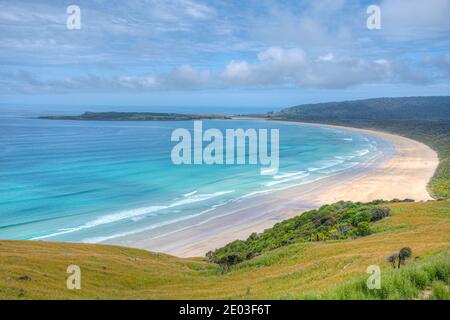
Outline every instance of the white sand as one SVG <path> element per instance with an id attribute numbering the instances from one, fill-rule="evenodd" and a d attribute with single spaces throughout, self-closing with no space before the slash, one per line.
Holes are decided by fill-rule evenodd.
<path id="1" fill-rule="evenodd" d="M 426 187 L 433 175 L 439 161 L 436 153 L 426 145 L 410 139 L 391 134 L 368 130 L 328 126 L 348 130 L 360 132 L 380 137 L 389 142 L 395 149 L 395 155 L 391 155 L 386 152 L 377 159 L 354 170 L 305 185 L 291 188 L 278 192 L 249 199 L 222 207 L 211 216 L 205 215 L 186 224 L 181 223 L 170 229 L 139 233 L 131 236 L 114 239 L 110 243 L 172 254 L 180 257 L 201 256 L 208 251 L 222 246 L 236 239 L 244 239 L 254 232 L 260 232 L 278 222 L 324 204 L 331 203 L 341 200 L 360 201 L 369 201 L 377 199 L 390 200 L 396 198 L 402 199 L 409 198 L 419 201 L 431 199 Z M 304 125 L 297 122 L 291 122 L 297 125 Z"/>

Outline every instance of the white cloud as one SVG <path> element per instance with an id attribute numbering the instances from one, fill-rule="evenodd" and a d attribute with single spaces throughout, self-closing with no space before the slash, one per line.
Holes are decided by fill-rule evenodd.
<path id="1" fill-rule="evenodd" d="M 288 49 L 273 47 L 258 53 L 258 62 L 251 64 L 245 61 L 232 61 L 226 67 L 223 75 L 227 85 L 268 86 L 297 87 L 344 88 L 354 85 L 379 81 L 394 81 L 419 82 L 425 80 L 416 76 L 405 67 L 399 64 L 390 62 L 386 59 L 372 60 L 353 57 L 349 56 L 337 57 L 330 53 L 316 57 L 310 56 L 304 51 L 298 48 Z"/>
<path id="2" fill-rule="evenodd" d="M 225 78 L 232 80 L 239 81 L 245 81 L 248 79 L 252 72 L 251 68 L 248 62 L 244 61 L 232 61 L 227 64 L 225 68 L 224 73 Z"/>
<path id="3" fill-rule="evenodd" d="M 172 72 L 167 75 L 161 75 L 158 77 L 162 85 L 163 89 L 184 89 L 199 88 L 209 86 L 209 82 L 212 81 L 209 71 L 197 70 L 189 65 L 181 65 L 173 70 Z"/>
<path id="4" fill-rule="evenodd" d="M 64 6 L 55 6 L 51 0 L 37 2 L 21 0 L 5 2 L 0 0 L 0 59 L 5 67 L 13 73 L 13 78 L 1 78 L 3 90 L 58 92 L 108 90 L 141 91 L 210 88 L 285 87 L 345 88 L 355 85 L 378 82 L 425 82 L 427 76 L 433 76 L 437 69 L 448 70 L 445 57 L 436 58 L 421 69 L 421 62 L 431 46 L 437 51 L 429 53 L 434 57 L 448 49 L 448 38 L 443 37 L 450 32 L 449 6 L 450 0 L 381 0 L 382 12 L 382 28 L 380 32 L 367 30 L 365 21 L 367 17 L 365 4 L 355 0 L 332 0 L 310 1 L 236 0 L 218 1 L 196 0 L 130 0 L 119 4 L 105 0 L 80 0 L 76 3 L 82 8 L 82 29 L 75 32 L 68 32 L 65 27 L 66 12 Z M 43 71 L 41 76 L 33 76 L 37 66 Z M 73 71 L 71 78 L 61 77 Z M 19 70 L 28 70 L 27 76 Z"/>
<path id="5" fill-rule="evenodd" d="M 117 84 L 121 87 L 133 90 L 150 90 L 155 89 L 158 87 L 158 83 L 156 78 L 155 77 L 150 75 L 151 76 L 121 76 L 117 78 Z"/>
<path id="6" fill-rule="evenodd" d="M 257 54 L 258 62 L 253 64 L 246 61 L 232 61 L 227 65 L 223 74 L 225 82 L 231 84 L 251 85 L 271 85 L 277 83 L 281 85 L 288 85 L 290 81 L 292 85 L 295 81 L 296 72 L 301 70 L 306 66 L 307 60 L 305 52 L 297 48 L 285 49 L 278 47 L 271 47 Z"/>
<path id="7" fill-rule="evenodd" d="M 385 0 L 381 3 L 382 25 L 382 33 L 386 36 L 404 40 L 411 39 L 425 38 L 438 36 L 442 32 L 448 32 L 450 27 L 450 20 L 449 16 L 450 10 L 450 0 Z"/>
<path id="8" fill-rule="evenodd" d="M 284 49 L 280 47 L 272 47 L 268 49 L 261 52 L 257 55 L 259 60 L 263 63 L 273 63 L 279 65 L 286 64 L 284 63 L 291 64 L 301 64 L 305 63 L 306 57 L 305 52 L 301 49 L 296 48 L 288 49 Z"/>
<path id="9" fill-rule="evenodd" d="M 15 84 L 14 88 L 20 88 L 20 83 L 26 92 L 39 91 L 59 92 L 114 91 L 139 91 L 211 89 L 222 88 L 254 88 L 307 87 L 339 89 L 369 83 L 386 82 L 423 83 L 428 79 L 415 73 L 404 65 L 384 59 L 377 59 L 373 60 L 347 56 L 336 56 L 330 53 L 325 55 L 315 56 L 308 55 L 305 51 L 299 48 L 290 48 L 272 47 L 258 53 L 256 62 L 240 61 L 229 61 L 222 70 L 216 71 L 196 69 L 190 65 L 182 65 L 169 72 L 140 75 L 124 75 L 109 77 L 100 77 L 94 76 L 66 78 L 62 80 L 42 80 L 30 73 L 19 73 L 4 75 L 4 79 L 12 79 Z"/>
<path id="10" fill-rule="evenodd" d="M 316 59 L 319 61 L 333 61 L 334 59 L 334 55 L 332 53 L 328 53 L 328 54 L 320 56 Z"/>

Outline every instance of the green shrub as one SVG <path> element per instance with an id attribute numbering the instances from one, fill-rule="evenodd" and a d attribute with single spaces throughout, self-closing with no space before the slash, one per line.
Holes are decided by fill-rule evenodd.
<path id="1" fill-rule="evenodd" d="M 412 282 L 418 289 L 425 290 L 425 289 L 427 285 L 430 281 L 429 276 L 426 271 L 420 268 L 414 267 L 413 267 L 406 269 L 406 273 L 409 278 L 410 278 Z"/>
<path id="2" fill-rule="evenodd" d="M 381 219 L 389 215 L 389 209 L 378 206 L 385 202 L 381 200 L 368 203 L 357 203 L 341 201 L 330 205 L 325 205 L 317 210 L 313 210 L 306 212 L 301 215 L 281 222 L 259 234 L 254 233 L 248 237 L 246 241 L 235 241 L 225 246 L 214 251 L 208 252 L 206 256 L 209 261 L 220 264 L 224 266 L 232 266 L 260 255 L 266 252 L 298 242 L 314 241 L 337 240 L 341 240 L 355 237 L 366 236 L 372 233 L 370 223 Z"/>
<path id="3" fill-rule="evenodd" d="M 390 215 L 390 209 L 388 208 L 382 208 L 376 207 L 371 209 L 371 219 L 370 219 L 372 222 L 380 220 Z"/>
<path id="4" fill-rule="evenodd" d="M 366 236 L 371 234 L 371 230 L 370 226 L 368 222 L 364 221 L 364 222 L 359 223 L 357 227 L 357 235 L 360 236 Z"/>
<path id="5" fill-rule="evenodd" d="M 430 298 L 434 300 L 450 300 L 450 295 L 449 290 L 445 283 L 440 281 L 434 281 L 432 285 L 432 295 Z"/>
<path id="6" fill-rule="evenodd" d="M 447 284 L 448 285 L 450 285 L 449 274 L 450 276 L 450 262 L 448 261 L 442 260 L 438 260 L 435 264 L 426 265 L 424 268 L 427 273 L 429 276 L 431 281 L 438 280 L 436 281 L 441 281 Z"/>

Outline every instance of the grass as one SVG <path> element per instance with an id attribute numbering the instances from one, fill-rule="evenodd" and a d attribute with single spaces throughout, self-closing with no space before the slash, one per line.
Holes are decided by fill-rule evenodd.
<path id="1" fill-rule="evenodd" d="M 430 270 L 440 263 L 449 270 L 448 250 L 450 243 L 450 204 L 446 200 L 434 202 L 390 204 L 391 216 L 373 224 L 374 234 L 353 240 L 343 240 L 309 243 L 297 243 L 268 252 L 231 268 L 228 273 L 222 274 L 218 265 L 206 262 L 203 258 L 182 259 L 162 254 L 151 253 L 141 250 L 99 245 L 16 241 L 0 241 L 0 299 L 289 299 L 327 297 L 335 298 L 350 297 L 372 298 L 351 293 L 355 286 L 360 287 L 366 273 L 367 266 L 375 264 L 381 266 L 384 281 L 392 288 L 405 288 L 399 293 L 390 293 L 380 298 L 415 298 L 418 290 L 402 280 L 406 274 L 420 290 L 432 292 L 428 297 L 448 299 L 447 279 L 438 276 L 433 282 Z M 406 246 L 412 248 L 414 257 L 420 256 L 417 262 L 404 269 L 393 271 L 385 260 L 386 256 Z M 71 263 L 81 267 L 81 290 L 66 290 L 66 269 Z"/>
<path id="2" fill-rule="evenodd" d="M 410 299 L 430 299 L 445 300 L 449 299 L 449 291 L 448 287 L 450 284 L 449 280 L 450 272 L 450 252 L 446 250 L 436 255 L 419 261 L 410 262 L 410 264 L 397 270 L 387 270 L 382 273 L 381 278 L 381 288 L 373 290 L 367 289 L 367 276 L 360 277 L 356 280 L 346 283 L 331 291 L 326 291 L 324 294 L 314 297 L 324 299 L 356 300 L 373 299 L 379 300 Z M 306 297 L 312 297 L 307 295 Z"/>
<path id="3" fill-rule="evenodd" d="M 450 198 L 450 156 L 440 161 L 439 167 L 438 167 L 434 176 L 429 185 L 429 189 L 431 190 L 434 197 L 437 198 L 446 199 Z"/>

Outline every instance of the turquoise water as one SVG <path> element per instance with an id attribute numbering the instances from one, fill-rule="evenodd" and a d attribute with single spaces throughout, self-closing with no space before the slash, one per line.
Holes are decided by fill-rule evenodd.
<path id="1" fill-rule="evenodd" d="M 34 115 L 39 112 L 6 112 L 4 108 L 0 113 L 0 239 L 37 239 L 59 241 L 99 242 L 193 218 L 235 201 L 314 181 L 343 171 L 374 158 L 388 143 L 374 137 L 341 130 L 309 126 L 299 126 L 248 121 L 203 121 L 204 128 L 217 128 L 223 131 L 227 128 L 278 128 L 280 132 L 280 170 L 276 176 L 260 176 L 260 167 L 254 165 L 174 166 L 169 157 L 174 144 L 170 140 L 171 132 L 177 128 L 186 128 L 192 131 L 193 122 L 95 122 L 39 120 L 24 117 Z"/>

